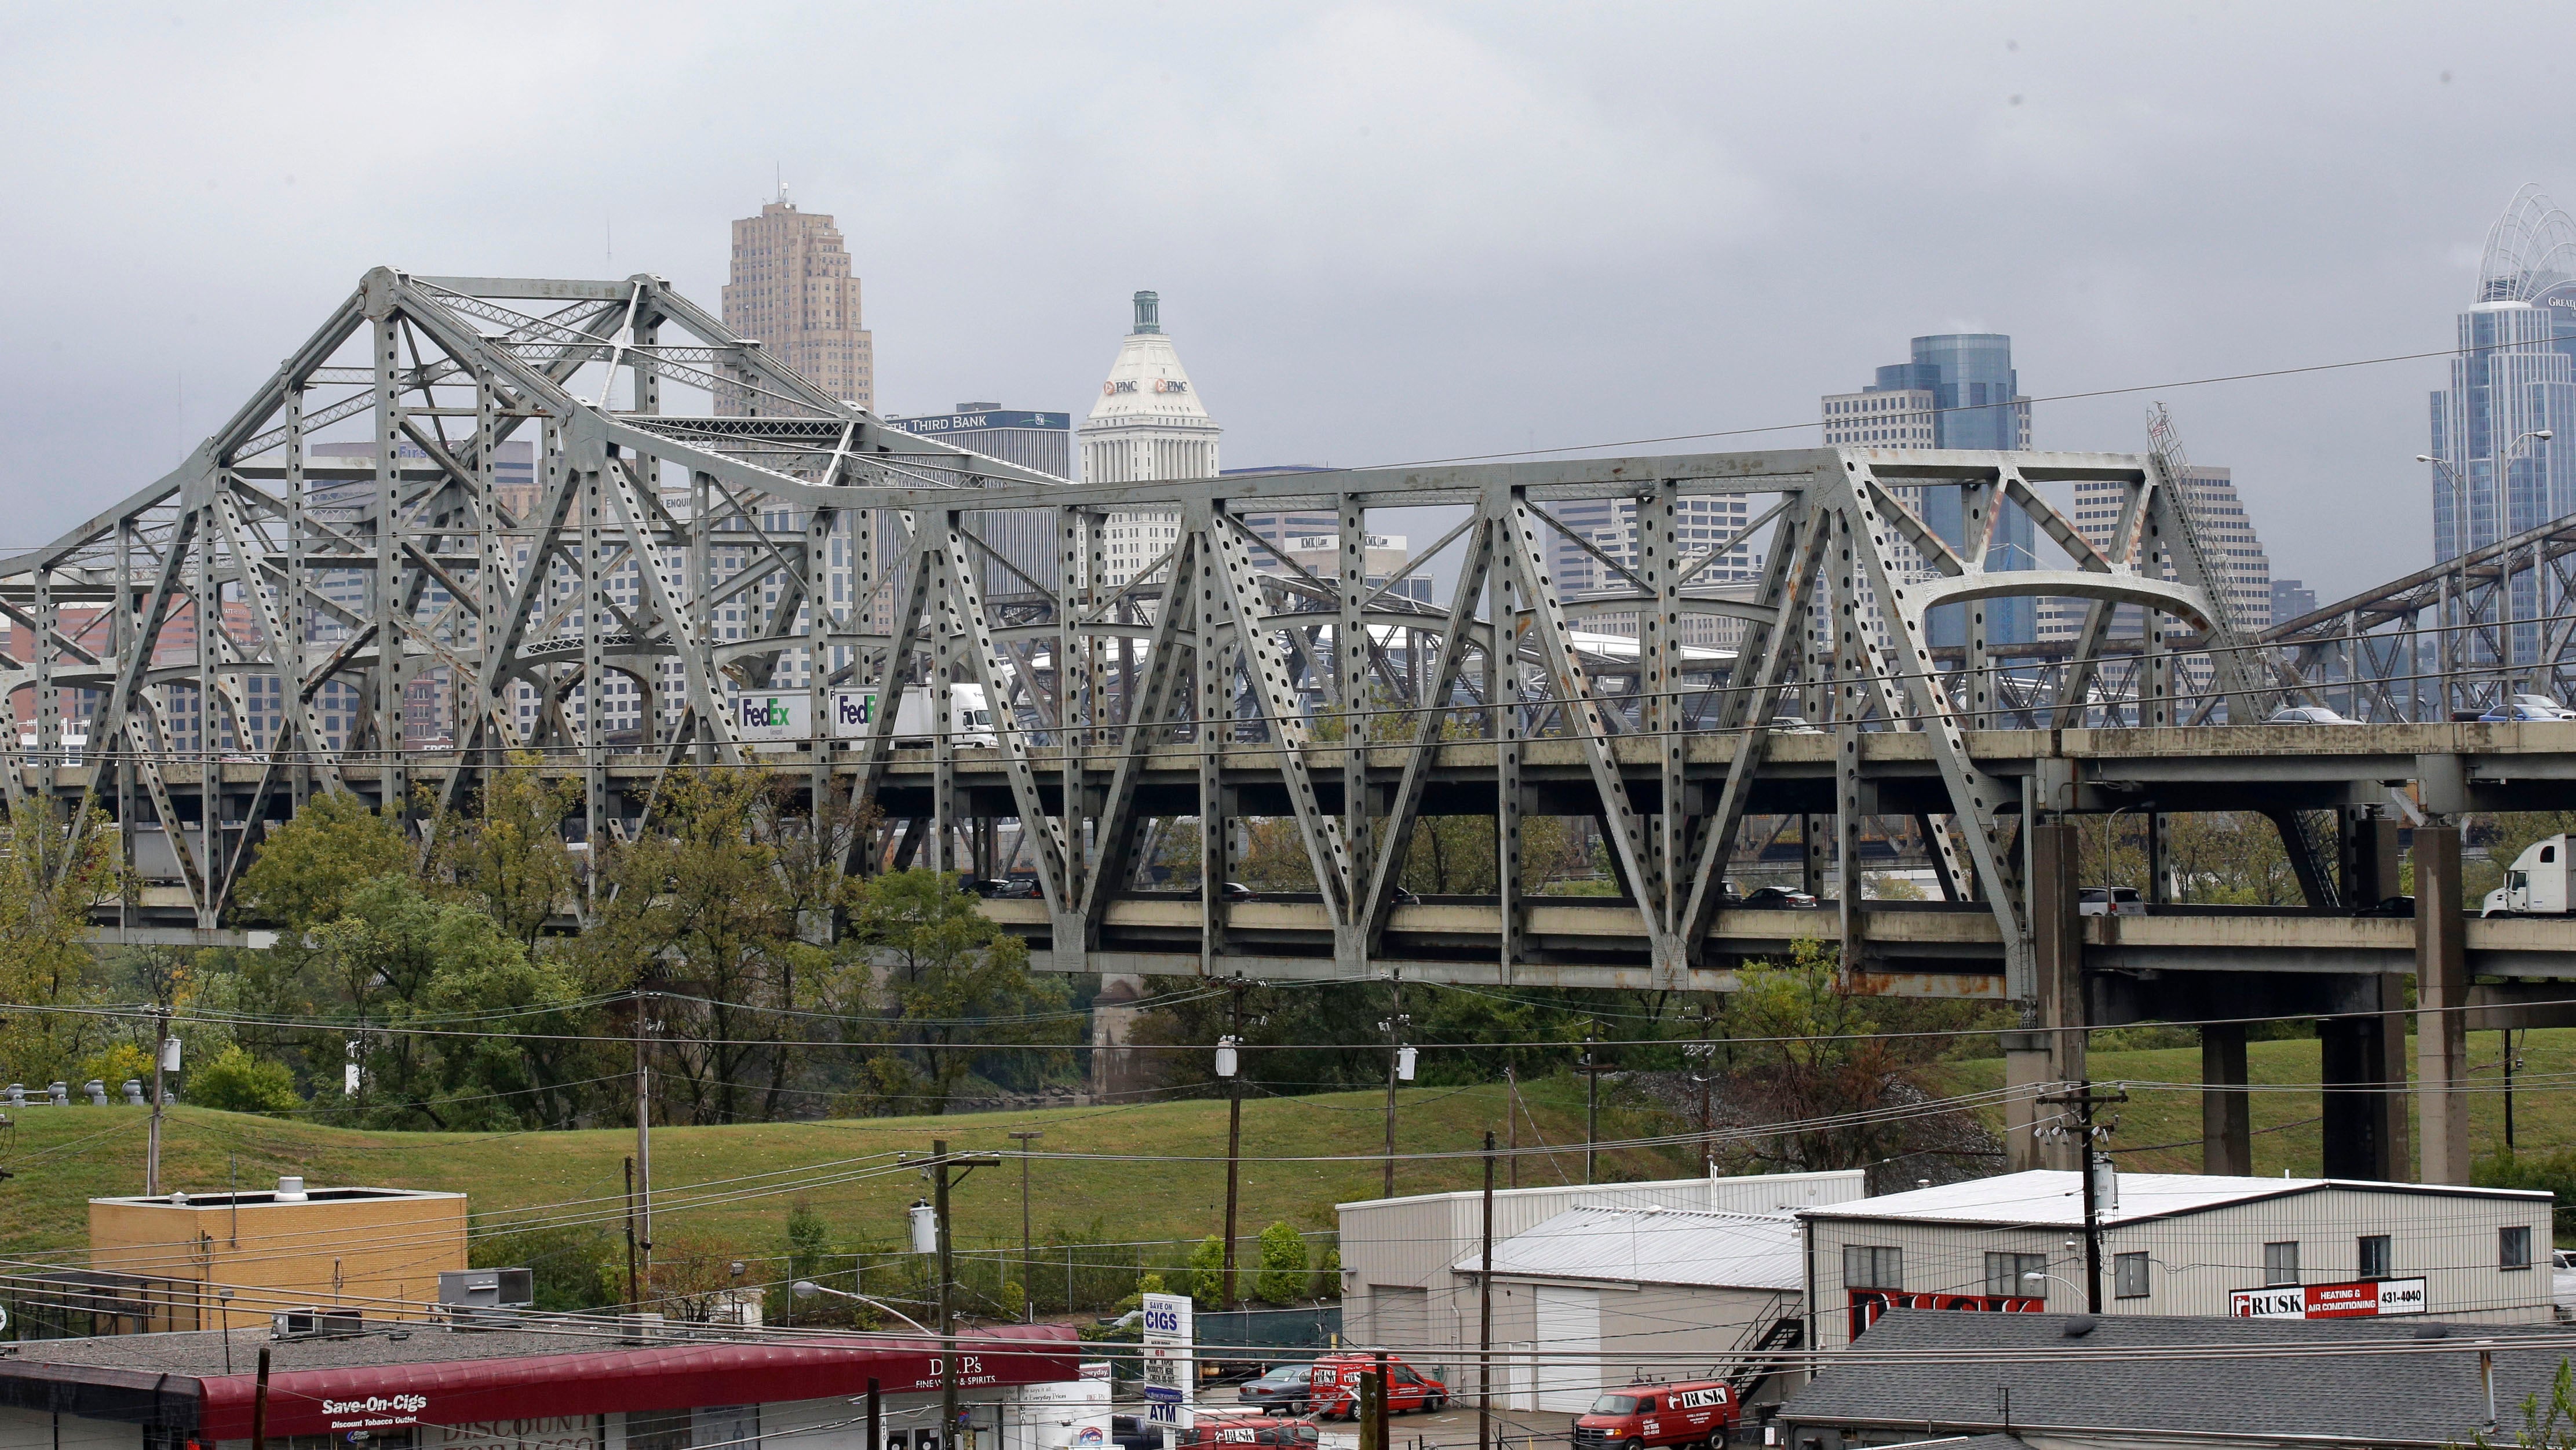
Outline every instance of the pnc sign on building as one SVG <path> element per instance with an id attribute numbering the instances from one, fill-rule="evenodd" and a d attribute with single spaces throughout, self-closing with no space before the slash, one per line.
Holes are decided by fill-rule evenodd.
<path id="1" fill-rule="evenodd" d="M 2331 1284 L 2269 1287 L 2230 1292 L 2230 1317 L 2268 1317 L 2302 1319 L 2396 1316 L 2427 1313 L 2426 1279 L 2413 1278 Z"/>

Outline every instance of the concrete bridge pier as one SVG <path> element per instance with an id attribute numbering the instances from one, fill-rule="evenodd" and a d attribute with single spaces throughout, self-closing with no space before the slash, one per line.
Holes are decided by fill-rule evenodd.
<path id="1" fill-rule="evenodd" d="M 2408 1177 L 2404 1140 L 2406 1129 L 2405 1041 L 2403 1007 L 2403 976 L 2381 974 L 2363 979 L 2365 996 L 2377 999 L 2377 1013 L 2323 1019 L 2318 1022 L 2323 1089 L 2322 1172 L 2328 1178 L 2395 1181 Z"/>
<path id="2" fill-rule="evenodd" d="M 2045 1131 L 2059 1122 L 2058 1110 L 2033 1103 L 2032 1094 L 2046 1085 L 2082 1082 L 2087 1074 L 2087 994 L 2082 969 L 2083 944 L 2077 876 L 2079 838 L 2075 825 L 2052 824 L 2031 826 L 2029 900 L 2037 981 L 2034 1024 L 2030 1029 L 1999 1034 L 2004 1049 L 2007 1087 L 2023 1090 L 2008 1101 L 2006 1109 L 2007 1167 L 2012 1171 L 2046 1168 L 2074 1169 L 2082 1163 L 2081 1136 Z"/>
<path id="3" fill-rule="evenodd" d="M 2202 1060 L 2203 1174 L 2248 1177 L 2252 1171 L 2250 1115 L 2250 1099 L 2247 1091 L 2247 1031 L 2244 1023 L 2210 1023 L 2202 1027 Z"/>
<path id="4" fill-rule="evenodd" d="M 2471 1155 L 2465 1087 L 2468 986 L 2465 955 L 2465 918 L 2460 908 L 2460 834 L 2456 827 L 2421 826 L 2413 834 L 2416 903 L 2415 934 L 2418 999 L 2415 1080 L 2420 1143 L 2419 1182 L 2466 1185 L 2470 1180 Z"/>

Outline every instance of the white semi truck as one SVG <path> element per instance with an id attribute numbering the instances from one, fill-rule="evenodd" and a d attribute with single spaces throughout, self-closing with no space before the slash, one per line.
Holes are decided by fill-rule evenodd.
<path id="1" fill-rule="evenodd" d="M 810 718 L 811 694 L 804 690 L 740 692 L 727 697 L 737 738 L 761 748 L 781 749 L 813 741 L 818 734 Z M 981 685 L 959 684 L 952 688 L 950 738 L 960 748 L 996 748 L 998 743 L 993 716 Z M 862 739 L 871 734 L 881 692 L 872 688 L 835 688 L 826 692 L 830 737 L 845 741 Z M 929 690 L 918 686 L 905 689 L 898 699 L 893 740 L 897 747 L 927 747 L 933 742 L 934 718 Z"/>
<path id="2" fill-rule="evenodd" d="M 2570 836 L 2561 834 L 2538 841 L 2526 848 L 2505 874 L 2505 884 L 2486 895 L 2481 916 L 2562 916 L 2570 913 Z"/>

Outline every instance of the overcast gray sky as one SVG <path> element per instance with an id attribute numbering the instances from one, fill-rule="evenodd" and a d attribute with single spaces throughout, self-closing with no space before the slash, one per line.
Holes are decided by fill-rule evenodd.
<path id="1" fill-rule="evenodd" d="M 0 277 L 0 546 L 36 543 L 162 472 L 229 412 L 375 263 L 435 272 L 595 276 L 654 270 L 714 304 L 732 218 L 753 212 L 781 171 L 800 205 L 837 216 L 862 274 L 884 409 L 1085 408 L 1126 324 L 1128 293 L 1149 286 L 1225 436 L 1225 462 L 1357 464 L 1794 424 L 1790 431 L 1637 450 L 1815 443 L 1818 394 L 1856 388 L 1924 331 L 2008 331 L 2025 391 L 2037 397 L 2445 348 L 2489 225 L 2526 180 L 2576 201 L 2563 8 L 2306 5 L 1077 5 L 80 7 L 0 5 Z M 2445 374 L 2439 359 L 2036 407 L 2040 447 L 2138 449 L 2151 396 L 2171 404 L 2195 461 L 2232 465 L 2276 564 L 2335 596 L 2429 562 L 2425 399 Z"/>

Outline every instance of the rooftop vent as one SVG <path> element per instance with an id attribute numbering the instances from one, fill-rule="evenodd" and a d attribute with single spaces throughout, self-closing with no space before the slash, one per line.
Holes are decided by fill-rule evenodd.
<path id="1" fill-rule="evenodd" d="M 497 1328 L 518 1322 L 519 1311 L 534 1307 L 533 1271 L 524 1267 L 441 1271 L 439 1275 L 439 1301 L 454 1328 Z"/>
<path id="2" fill-rule="evenodd" d="M 2087 1336 L 2097 1327 L 2098 1321 L 2095 1316 L 2088 1314 L 2075 1314 L 2066 1317 L 2063 1327 L 2065 1338 L 2081 1338 Z"/>
<path id="3" fill-rule="evenodd" d="M 308 1307 L 279 1312 L 272 1316 L 272 1337 L 281 1339 L 315 1337 L 355 1336 L 364 1333 L 363 1317 L 357 1310 Z"/>
<path id="4" fill-rule="evenodd" d="M 304 1178 L 299 1175 L 281 1175 L 278 1180 L 274 1201 L 278 1203 L 300 1203 L 309 1201 Z"/>

